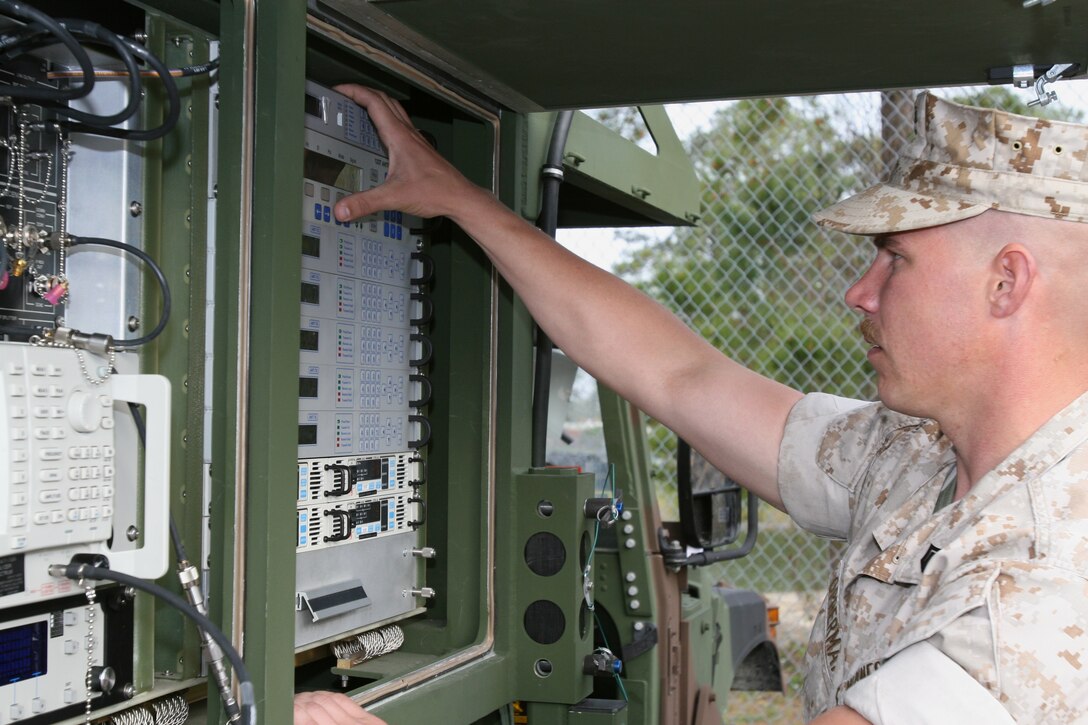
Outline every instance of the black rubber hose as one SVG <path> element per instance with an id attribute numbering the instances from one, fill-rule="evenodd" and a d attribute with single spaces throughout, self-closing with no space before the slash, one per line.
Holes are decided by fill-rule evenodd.
<path id="1" fill-rule="evenodd" d="M 573 111 L 562 111 L 557 114 L 545 163 L 542 169 L 542 206 L 538 227 L 554 239 L 557 229 L 559 188 L 563 179 L 562 160 L 574 113 Z M 534 385 L 532 407 L 532 466 L 537 467 L 545 466 L 551 373 L 552 342 L 545 332 L 537 325 L 536 330 L 536 352 L 534 370 Z"/>
<path id="2" fill-rule="evenodd" d="M 59 22 L 50 16 L 26 4 L 9 0 L 0 0 L 0 12 L 44 27 L 58 39 L 74 56 L 82 72 L 82 84 L 62 89 L 0 84 L 0 96 L 47 102 L 61 102 L 84 97 L 92 90 L 95 81 L 93 65 L 85 49 Z M 17 34 L 14 38 L 14 42 L 21 42 L 24 34 Z"/>
<path id="3" fill-rule="evenodd" d="M 138 258 L 146 264 L 155 277 L 160 287 L 162 298 L 162 310 L 160 318 L 155 327 L 145 335 L 134 339 L 115 339 L 114 343 L 117 348 L 131 348 L 141 346 L 153 340 L 162 333 L 170 317 L 172 302 L 171 295 L 168 283 L 161 269 L 149 255 L 141 249 L 125 243 L 113 240 L 91 237 L 69 237 L 68 243 L 71 248 L 81 245 L 94 245 L 114 248 L 129 253 Z"/>

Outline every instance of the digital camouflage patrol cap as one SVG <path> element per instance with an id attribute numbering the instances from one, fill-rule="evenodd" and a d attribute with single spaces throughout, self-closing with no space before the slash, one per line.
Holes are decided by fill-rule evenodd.
<path id="1" fill-rule="evenodd" d="M 1088 126 L 1023 116 L 996 110 L 960 105 L 923 92 L 915 103 L 915 140 L 901 153 L 890 179 L 813 215 L 818 225 L 855 234 L 881 234 L 936 226 L 976 216 L 990 209 L 1041 217 L 1088 222 Z"/>

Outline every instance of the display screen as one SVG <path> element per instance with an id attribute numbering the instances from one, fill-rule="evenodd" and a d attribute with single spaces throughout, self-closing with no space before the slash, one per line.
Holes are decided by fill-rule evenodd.
<path id="1" fill-rule="evenodd" d="M 320 258 L 320 238 L 307 235 L 303 235 L 302 238 L 301 250 L 303 255 L 316 258 Z"/>
<path id="2" fill-rule="evenodd" d="M 304 178 L 351 192 L 362 191 L 363 172 L 360 168 L 346 162 L 306 149 L 304 153 Z"/>
<path id="3" fill-rule="evenodd" d="M 47 671 L 47 646 L 48 638 L 47 621 L 41 621 L 0 631 L 0 686 L 44 675 Z"/>
<path id="4" fill-rule="evenodd" d="M 358 462 L 354 465 L 355 477 L 355 481 L 362 481 L 375 479 L 379 479 L 381 476 L 382 463 L 381 459 L 375 459 Z"/>
<path id="5" fill-rule="evenodd" d="M 313 445 L 317 443 L 317 425 L 299 425 L 299 445 Z"/>
<path id="6" fill-rule="evenodd" d="M 304 350 L 315 351 L 319 351 L 319 338 L 317 330 L 300 330 L 300 348 Z"/>
<path id="7" fill-rule="evenodd" d="M 369 501 L 358 504 L 352 511 L 352 526 L 356 526 L 366 524 L 378 522 L 381 518 L 382 509 L 381 502 L 375 501 Z"/>
<path id="8" fill-rule="evenodd" d="M 317 97 L 307 94 L 305 97 L 305 104 L 304 109 L 306 114 L 319 118 L 323 118 L 321 99 Z"/>
<path id="9" fill-rule="evenodd" d="M 318 378 L 306 377 L 299 377 L 299 398 L 318 398 Z"/>
<path id="10" fill-rule="evenodd" d="M 303 303 L 314 304 L 320 304 L 320 289 L 319 285 L 305 282 L 301 282 L 301 300 Z"/>

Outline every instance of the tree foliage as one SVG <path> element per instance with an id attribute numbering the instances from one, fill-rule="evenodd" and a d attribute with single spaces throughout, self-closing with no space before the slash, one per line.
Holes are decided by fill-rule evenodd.
<path id="1" fill-rule="evenodd" d="M 811 214 L 872 181 L 868 162 L 878 150 L 874 135 L 848 132 L 850 122 L 818 99 L 772 99 L 743 100 L 718 110 L 711 125 L 687 141 L 704 186 L 702 225 L 677 229 L 665 240 L 652 242 L 638 238 L 618 271 L 666 305 L 716 346 L 752 368 L 802 389 L 828 389 L 856 395 L 865 391 L 868 376 L 856 363 L 859 351 L 854 323 L 840 301 L 842 266 L 852 275 L 858 263 L 857 241 L 829 235 L 812 224 Z"/>

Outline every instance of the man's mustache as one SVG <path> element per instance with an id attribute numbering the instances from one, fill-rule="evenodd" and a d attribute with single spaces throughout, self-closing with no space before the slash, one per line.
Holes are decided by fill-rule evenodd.
<path id="1" fill-rule="evenodd" d="M 858 329 L 865 342 L 872 346 L 881 346 L 877 336 L 877 331 L 875 323 L 869 318 L 865 318 L 860 323 Z"/>

